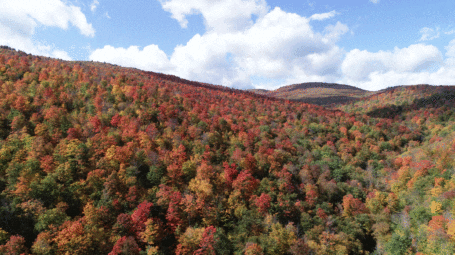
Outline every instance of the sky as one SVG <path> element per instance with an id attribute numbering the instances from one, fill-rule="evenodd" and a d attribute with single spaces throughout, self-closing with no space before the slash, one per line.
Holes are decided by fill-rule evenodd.
<path id="1" fill-rule="evenodd" d="M 104 0 L 0 0 L 0 45 L 4 45 L 33 54 L 68 60 L 90 60 L 174 75 L 191 80 L 242 89 L 255 88 L 274 89 L 287 85 L 308 82 L 332 82 L 346 84 L 373 91 L 399 85 L 429 84 L 434 85 L 455 85 L 455 2 L 451 0 L 426 1 L 366 0 L 347 1 L 329 0 L 150 0 L 125 1 Z"/>

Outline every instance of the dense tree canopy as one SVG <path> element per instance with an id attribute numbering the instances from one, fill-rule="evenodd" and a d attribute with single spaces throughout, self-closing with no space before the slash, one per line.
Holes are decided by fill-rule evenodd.
<path id="1" fill-rule="evenodd" d="M 29 55 L 9 49 L 0 48 L 0 252 L 6 254 L 328 254 L 452 254 L 455 250 L 455 225 L 453 221 L 455 190 L 454 168 L 455 138 L 454 91 L 447 88 L 432 95 L 426 90 L 399 88 L 380 96 L 392 99 L 399 91 L 401 100 L 367 107 L 368 101 L 381 100 L 373 97 L 335 109 L 271 98 L 233 89 L 183 80 L 176 77 L 92 62 L 69 62 Z M 428 97 L 412 98 L 418 91 L 427 91 Z"/>

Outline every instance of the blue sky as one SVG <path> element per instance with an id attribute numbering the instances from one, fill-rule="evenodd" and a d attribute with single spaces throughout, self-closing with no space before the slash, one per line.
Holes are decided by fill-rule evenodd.
<path id="1" fill-rule="evenodd" d="M 455 85 L 455 4 L 453 0 L 431 1 L 418 0 L 410 1 L 368 0 L 346 1 L 322 0 L 317 1 L 301 0 L 141 0 L 128 4 L 123 1 L 100 0 L 0 0 L 0 45 L 6 45 L 29 53 L 54 57 L 69 60 L 91 60 L 105 62 L 152 71 L 172 74 L 188 79 L 239 88 L 259 88 L 274 89 L 284 85 L 313 81 L 332 82 L 347 84 L 370 90 L 377 90 L 391 86 L 416 84 Z"/>

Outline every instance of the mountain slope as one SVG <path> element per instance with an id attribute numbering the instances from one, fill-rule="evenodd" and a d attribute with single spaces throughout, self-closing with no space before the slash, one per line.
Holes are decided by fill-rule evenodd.
<path id="1" fill-rule="evenodd" d="M 351 86 L 332 83 L 309 82 L 307 83 L 297 84 L 285 86 L 272 91 L 262 90 L 251 90 L 251 91 L 259 94 L 282 99 L 293 100 L 312 104 L 321 105 L 338 104 L 347 102 L 376 93 Z"/>
<path id="2" fill-rule="evenodd" d="M 440 95 L 443 99 L 445 94 L 450 95 L 455 90 L 455 86 L 442 86 L 420 85 L 410 85 L 406 86 L 397 86 L 378 91 L 377 93 L 346 103 L 336 105 L 332 105 L 332 108 L 336 108 L 348 112 L 366 113 L 376 109 L 383 108 L 389 106 L 403 107 L 411 105 L 415 103 L 420 105 L 414 107 L 426 107 L 439 101 L 439 98 L 432 98 L 433 95 Z"/>
<path id="3" fill-rule="evenodd" d="M 432 103 L 435 95 L 412 104 L 420 107 L 397 112 L 395 117 L 368 114 L 371 110 L 357 113 L 332 110 L 313 105 L 268 97 L 223 87 L 189 81 L 172 76 L 94 62 L 72 62 L 34 56 L 0 47 L 0 202 L 0 254 L 320 254 L 453 254 L 455 227 L 452 223 L 455 192 L 454 166 L 455 144 L 453 140 L 454 122 L 454 98 L 445 95 L 439 103 Z"/>

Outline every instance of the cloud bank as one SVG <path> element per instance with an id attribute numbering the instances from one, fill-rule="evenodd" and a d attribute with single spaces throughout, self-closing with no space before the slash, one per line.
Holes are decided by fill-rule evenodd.
<path id="1" fill-rule="evenodd" d="M 203 17 L 205 28 L 205 33 L 195 35 L 184 44 L 176 46 L 172 54 L 166 55 L 157 45 L 118 47 L 107 45 L 92 51 L 88 59 L 158 72 L 173 74 L 187 79 L 240 88 L 261 88 L 274 89 L 284 85 L 312 81 L 345 83 L 369 90 L 378 90 L 389 86 L 426 83 L 433 84 L 455 84 L 455 39 L 445 47 L 445 55 L 437 47 L 426 43 L 440 36 L 439 28 L 421 28 L 418 43 L 391 50 L 372 52 L 361 49 L 346 50 L 339 46 L 339 41 L 351 30 L 347 25 L 334 19 L 341 14 L 335 10 L 324 13 L 316 13 L 308 17 L 284 11 L 278 7 L 271 9 L 264 0 L 227 0 L 223 1 L 199 0 L 159 0 L 163 10 L 169 12 L 174 20 L 184 29 L 188 26 L 188 16 L 197 14 Z M 0 44 L 9 46 L 35 54 L 70 60 L 68 53 L 51 45 L 34 41 L 33 36 L 38 26 L 55 27 L 66 30 L 70 25 L 76 27 L 83 36 L 95 37 L 95 30 L 79 7 L 73 6 L 62 0 L 29 1 L 23 0 L 10 1 L 0 0 Z M 95 12 L 100 3 L 96 0 L 92 0 L 89 6 L 90 11 Z M 317 23 L 320 30 L 313 27 Z M 441 35 L 451 35 L 451 31 Z"/>
<path id="2" fill-rule="evenodd" d="M 108 62 L 135 67 L 147 70 L 169 73 L 177 75 L 183 78 L 240 88 L 265 87 L 277 87 L 284 84 L 275 81 L 292 82 L 299 80 L 323 80 L 334 79 L 340 75 L 339 67 L 344 53 L 336 44 L 342 35 L 350 30 L 347 26 L 339 22 L 327 25 L 323 31 L 317 32 L 312 27 L 310 23 L 330 19 L 337 14 L 334 10 L 327 13 L 315 14 L 308 18 L 292 13 L 286 12 L 277 7 L 271 11 L 264 1 L 254 0 L 206 1 L 170 0 L 172 1 L 160 1 L 164 10 L 169 11 L 184 29 L 188 24 L 186 16 L 198 13 L 202 15 L 206 29 L 204 35 L 197 34 L 184 45 L 178 45 L 169 57 L 155 45 L 148 46 L 143 49 L 133 46 L 129 48 L 132 53 L 125 53 L 127 50 L 110 46 L 94 50 L 90 56 L 91 60 Z M 273 81 L 267 84 L 255 83 L 254 77 Z M 144 55 L 153 56 L 155 60 L 139 57 Z M 148 47 L 154 47 L 153 53 L 149 52 Z M 137 54 L 138 58 L 127 58 Z"/>
<path id="3" fill-rule="evenodd" d="M 44 0 L 36 1 L 18 0 L 12 1 L 4 0 L 0 0 L 0 45 L 7 45 L 34 54 L 49 56 L 66 59 L 71 59 L 67 53 L 52 46 L 37 42 L 32 39 L 36 28 L 39 26 L 57 27 L 61 29 L 67 30 L 70 24 L 78 28 L 82 35 L 90 37 L 94 37 L 95 31 L 91 24 L 88 23 L 86 18 L 79 7 L 68 5 L 59 0 Z"/>
<path id="4" fill-rule="evenodd" d="M 369 90 L 377 90 L 400 84 L 453 84 L 455 80 L 455 39 L 446 48 L 447 52 L 444 56 L 435 46 L 420 43 L 401 48 L 396 47 L 390 51 L 371 52 L 364 50 L 354 49 L 347 52 L 336 44 L 350 30 L 347 25 L 332 19 L 340 13 L 333 11 L 313 14 L 309 18 L 293 13 L 286 12 L 277 7 L 271 10 L 264 0 L 229 0 L 225 1 L 169 0 L 160 0 L 163 9 L 169 12 L 182 28 L 188 27 L 188 15 L 201 14 L 204 20 L 206 31 L 203 35 L 197 34 L 184 45 L 177 45 L 169 57 L 156 45 L 150 45 L 143 48 L 132 46 L 127 49 L 108 46 L 93 51 L 90 60 L 102 61 L 154 71 L 173 74 L 188 79 L 239 88 L 259 88 L 274 89 L 284 85 L 311 81 L 334 82 L 348 84 Z M 421 36 L 420 41 L 428 41 L 439 37 L 439 30 L 425 27 L 420 30 Z M 313 29 L 312 22 L 329 22 L 321 32 Z M 376 4 L 378 0 L 369 0 Z"/>

